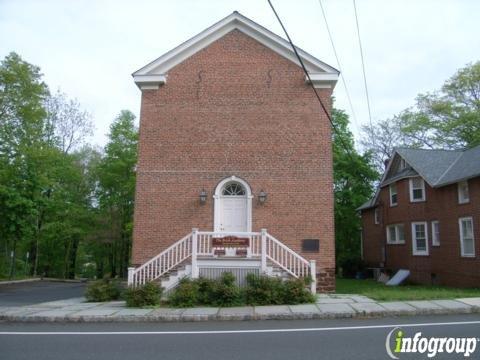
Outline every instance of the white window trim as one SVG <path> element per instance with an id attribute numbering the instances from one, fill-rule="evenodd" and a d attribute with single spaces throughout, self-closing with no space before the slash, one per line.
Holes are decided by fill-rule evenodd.
<path id="1" fill-rule="evenodd" d="M 376 225 L 380 224 L 380 216 L 378 207 L 374 209 L 374 224 Z"/>
<path id="2" fill-rule="evenodd" d="M 403 224 L 391 224 L 386 226 L 386 232 L 387 240 L 387 244 L 394 245 L 401 244 L 405 244 L 405 227 L 404 230 L 404 238 L 403 240 L 399 240 L 399 226 L 405 225 Z M 395 229 L 395 233 L 396 241 L 392 241 L 390 237 L 389 227 L 394 227 Z"/>
<path id="3" fill-rule="evenodd" d="M 468 181 L 461 181 L 463 182 L 459 182 L 457 186 L 458 198 L 458 203 L 461 204 L 465 204 L 470 202 L 470 196 L 466 197 L 468 198 L 463 199 L 461 193 L 461 187 L 464 183 L 465 184 L 467 188 L 467 193 L 469 190 L 468 185 Z"/>
<path id="4" fill-rule="evenodd" d="M 389 185 L 390 202 L 390 206 L 392 207 L 397 205 L 398 203 L 398 187 L 397 189 L 396 183 L 394 183 Z M 394 203 L 393 204 L 392 198 L 392 184 L 395 187 L 395 194 L 397 197 L 397 201 Z"/>
<path id="5" fill-rule="evenodd" d="M 439 247 L 441 243 L 440 242 L 440 227 L 439 230 L 439 234 L 438 238 L 435 238 L 435 229 L 434 225 L 437 224 L 439 228 L 439 221 L 437 220 L 431 222 L 431 230 L 432 246 Z"/>
<path id="6" fill-rule="evenodd" d="M 459 218 L 459 231 L 460 237 L 461 255 L 462 257 L 466 257 L 471 258 L 475 257 L 475 242 L 473 218 L 471 217 L 461 217 L 463 218 Z M 464 235 L 462 231 L 462 221 L 464 221 L 465 220 L 469 220 L 472 224 L 472 234 L 473 250 L 473 254 L 465 254 L 464 251 Z"/>
<path id="7" fill-rule="evenodd" d="M 428 230 L 428 223 L 426 222 L 412 222 L 411 227 L 412 235 L 411 233 L 412 243 L 412 251 L 414 256 L 428 256 L 429 254 Z M 424 251 L 421 251 L 417 250 L 417 243 L 415 227 L 417 225 L 424 225 L 425 231 L 425 241 L 426 247 Z"/>
<path id="8" fill-rule="evenodd" d="M 422 195 L 423 195 L 421 199 L 414 199 L 413 194 L 413 179 L 415 178 L 410 178 L 409 181 L 410 202 L 424 202 L 426 199 L 425 182 L 423 178 L 419 177 L 417 178 L 420 178 L 422 185 Z"/>

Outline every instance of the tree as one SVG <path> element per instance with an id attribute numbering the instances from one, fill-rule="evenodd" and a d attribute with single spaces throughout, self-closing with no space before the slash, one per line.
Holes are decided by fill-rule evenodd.
<path id="1" fill-rule="evenodd" d="M 18 244 L 26 239 L 30 240 L 35 230 L 35 223 L 38 213 L 36 200 L 44 195 L 45 167 L 43 162 L 49 150 L 45 145 L 45 119 L 46 113 L 43 107 L 43 103 L 49 94 L 47 85 L 41 80 L 42 75 L 39 68 L 26 62 L 17 53 L 11 53 L 0 63 L 0 218 L 2 218 L 0 233 L 4 243 L 4 258 L 8 259 L 11 252 L 10 277 L 14 277 L 16 269 Z"/>
<path id="2" fill-rule="evenodd" d="M 66 95 L 59 90 L 52 96 L 48 97 L 45 105 L 47 110 L 47 120 L 51 133 L 54 137 L 51 139 L 65 154 L 79 148 L 87 137 L 93 134 L 93 124 L 91 120 L 91 115 L 87 112 L 83 110 L 77 100 L 68 99 Z"/>
<path id="3" fill-rule="evenodd" d="M 47 113 L 45 106 L 51 101 L 47 85 L 42 80 L 42 75 L 39 68 L 26 62 L 17 54 L 11 53 L 0 63 L 0 239 L 3 259 L 0 276 L 8 266 L 10 277 L 14 277 L 18 266 L 34 275 L 41 273 L 52 276 L 65 277 L 74 277 L 76 261 L 76 250 L 80 241 L 88 231 L 88 214 L 91 210 L 93 187 L 90 183 L 86 184 L 84 178 L 83 153 L 74 150 L 83 137 L 78 132 L 89 133 L 88 122 L 82 121 L 80 114 L 84 114 L 77 103 L 68 103 L 61 97 L 57 109 L 70 109 L 69 112 L 59 110 L 53 118 L 53 112 Z M 58 141 L 63 133 L 68 135 L 67 141 Z"/>
<path id="4" fill-rule="evenodd" d="M 403 111 L 391 119 L 383 120 L 372 126 L 363 126 L 363 136 L 360 142 L 363 148 L 373 154 L 375 164 L 378 170 L 383 170 L 383 162 L 390 158 L 393 153 L 394 148 L 403 146 L 408 147 L 446 149 L 463 149 L 472 147 L 480 144 L 480 61 L 457 71 L 451 78 L 447 80 L 439 91 L 432 93 L 418 95 L 414 106 Z"/>
<path id="5" fill-rule="evenodd" d="M 115 120 L 110 127 L 109 140 L 105 148 L 105 154 L 98 167 L 98 185 L 97 194 L 99 205 L 104 217 L 101 221 L 108 223 L 108 241 L 103 237 L 103 243 L 108 249 L 108 260 L 111 276 L 121 275 L 126 276 L 128 266 L 130 258 L 135 186 L 135 169 L 137 157 L 138 131 L 134 123 L 135 116 L 129 110 L 123 110 Z"/>
<path id="6" fill-rule="evenodd" d="M 348 129 L 349 117 L 343 110 L 333 109 L 332 118 L 335 125 L 335 130 L 333 134 L 333 150 L 335 213 L 336 255 L 337 266 L 343 269 L 345 274 L 355 270 L 355 266 L 360 260 L 360 232 L 361 226 L 359 214 L 355 210 L 373 195 L 373 186 L 379 175 L 372 165 L 372 156 L 368 153 L 361 155 L 355 150 L 353 135 Z"/>

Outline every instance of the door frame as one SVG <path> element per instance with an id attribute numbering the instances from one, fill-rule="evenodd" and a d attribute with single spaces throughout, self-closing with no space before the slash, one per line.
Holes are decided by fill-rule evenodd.
<path id="1" fill-rule="evenodd" d="M 240 184 L 245 188 L 246 192 L 246 208 L 247 214 L 246 218 L 247 224 L 247 232 L 252 232 L 252 201 L 253 197 L 251 189 L 248 183 L 244 180 L 238 177 L 234 176 L 230 176 L 220 181 L 217 185 L 213 196 L 214 200 L 214 227 L 213 231 L 220 232 L 220 225 L 221 217 L 222 213 L 221 204 L 222 191 L 225 185 L 230 182 L 236 182 Z"/>

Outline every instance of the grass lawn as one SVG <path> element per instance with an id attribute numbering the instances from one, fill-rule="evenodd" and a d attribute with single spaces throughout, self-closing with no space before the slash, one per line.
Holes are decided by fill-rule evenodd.
<path id="1" fill-rule="evenodd" d="M 441 299 L 449 299 L 467 297 L 480 297 L 480 289 L 466 289 L 435 286 L 415 285 L 387 286 L 372 279 L 359 280 L 353 279 L 336 278 L 336 292 L 339 294 L 359 294 L 364 295 L 378 301 L 397 301 L 418 300 Z"/>

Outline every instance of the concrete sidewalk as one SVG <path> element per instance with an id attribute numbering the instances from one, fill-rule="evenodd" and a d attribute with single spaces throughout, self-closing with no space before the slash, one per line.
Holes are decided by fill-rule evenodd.
<path id="1" fill-rule="evenodd" d="M 20 322 L 95 322 L 194 321 L 221 320 L 256 320 L 279 319 L 319 319 L 396 316 L 404 315 L 450 314 L 480 313 L 480 298 L 466 298 L 451 300 L 414 301 L 396 302 L 377 302 L 367 297 L 359 295 L 323 295 L 319 295 L 315 304 L 242 307 L 221 308 L 213 307 L 183 308 L 159 308 L 151 309 L 127 308 L 124 301 L 118 301 L 103 303 L 87 303 L 84 298 L 76 298 L 65 300 L 41 303 L 37 305 L 0 307 L 0 320 Z"/>

